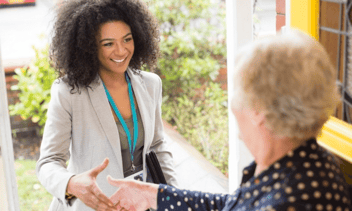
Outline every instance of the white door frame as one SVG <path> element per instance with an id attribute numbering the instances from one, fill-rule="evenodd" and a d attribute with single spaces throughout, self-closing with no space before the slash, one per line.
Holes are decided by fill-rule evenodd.
<path id="1" fill-rule="evenodd" d="M 229 192 L 231 193 L 239 187 L 243 168 L 249 164 L 254 159 L 247 148 L 239 138 L 238 124 L 233 115 L 231 109 L 231 101 L 233 94 L 233 72 L 235 65 L 235 56 L 239 49 L 253 40 L 253 2 L 250 0 L 226 0 L 227 38 L 227 60 L 228 92 L 228 105 L 229 127 L 229 178 Z"/>
<path id="2" fill-rule="evenodd" d="M 291 1 L 289 0 L 285 0 L 285 28 L 288 29 L 290 28 L 291 24 Z"/>
<path id="3" fill-rule="evenodd" d="M 4 191 L 5 187 L 1 187 L 1 184 L 6 184 L 6 191 L 7 205 L 5 200 L 1 198 L 1 203 L 0 210 L 5 209 L 12 211 L 19 211 L 19 204 L 17 187 L 16 180 L 16 176 L 14 166 L 14 158 L 12 138 L 11 134 L 9 113 L 8 106 L 7 94 L 6 89 L 5 74 L 0 50 L 0 141 L 1 151 L 2 155 L 3 169 L 0 169 L 4 174 L 0 173 L 0 188 L 1 191 Z"/>

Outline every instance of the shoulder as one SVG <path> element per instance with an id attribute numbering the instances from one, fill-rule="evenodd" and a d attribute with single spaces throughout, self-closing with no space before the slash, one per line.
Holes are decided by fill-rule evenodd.
<path id="1" fill-rule="evenodd" d="M 136 77 L 134 78 L 138 78 L 140 83 L 151 93 L 159 93 L 162 88 L 162 82 L 160 77 L 156 74 L 151 72 L 141 71 L 138 73 L 136 73 Z"/>
<path id="2" fill-rule="evenodd" d="M 59 78 L 54 81 L 51 87 L 51 93 L 52 95 L 59 94 L 57 95 L 66 94 L 64 95 L 72 94 L 70 95 L 81 94 L 82 92 L 86 92 L 87 88 L 83 87 L 80 86 L 78 90 L 76 86 L 74 89 L 69 85 L 67 81 L 67 77 L 65 76 L 60 78 Z"/>
<path id="3" fill-rule="evenodd" d="M 160 77 L 156 74 L 151 72 L 141 71 L 139 72 L 141 73 L 139 73 L 142 79 L 146 82 L 156 83 L 160 83 L 161 81 Z"/>
<path id="4" fill-rule="evenodd" d="M 287 200 L 285 204 L 286 208 L 280 206 L 280 210 L 285 210 L 291 206 L 297 208 L 303 204 L 305 204 L 305 209 L 298 209 L 301 210 L 323 210 L 320 208 L 326 208 L 334 210 L 341 208 L 350 208 L 350 203 L 348 190 L 346 189 L 347 185 L 341 171 L 329 153 L 324 150 L 316 150 L 315 152 L 308 155 L 304 162 L 290 169 L 282 188 L 283 197 Z"/>
<path id="5" fill-rule="evenodd" d="M 305 177 L 304 172 L 296 173 L 296 178 L 290 178 L 282 184 L 274 184 L 262 199 L 271 199 L 265 204 L 271 206 L 276 210 L 314 210 L 340 210 L 344 210 L 351 207 L 348 194 L 345 189 L 346 185 L 345 184 L 333 179 L 327 178 L 327 175 L 321 178 L 320 175 L 309 178 Z"/>
<path id="6" fill-rule="evenodd" d="M 63 95 L 70 94 L 70 88 L 69 84 L 65 81 L 65 77 L 61 77 L 63 78 L 56 79 L 53 83 L 51 87 L 51 95 L 60 95 L 65 94 Z"/>

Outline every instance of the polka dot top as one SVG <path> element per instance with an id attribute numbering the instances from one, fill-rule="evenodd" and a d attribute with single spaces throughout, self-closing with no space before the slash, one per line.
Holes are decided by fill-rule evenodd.
<path id="1" fill-rule="evenodd" d="M 348 192 L 348 186 L 341 171 L 337 165 L 333 157 L 329 152 L 317 145 L 316 140 L 312 139 L 293 151 L 291 151 L 284 157 L 272 165 L 255 178 L 254 173 L 257 164 L 254 162 L 244 169 L 241 186 L 233 195 L 225 194 L 216 194 L 204 193 L 196 191 L 181 190 L 165 185 L 160 185 L 158 195 L 158 211 L 186 210 L 205 210 L 214 211 L 219 210 L 254 211 L 258 210 L 297 211 L 313 210 L 342 211 L 352 211 L 351 203 L 351 199 Z"/>

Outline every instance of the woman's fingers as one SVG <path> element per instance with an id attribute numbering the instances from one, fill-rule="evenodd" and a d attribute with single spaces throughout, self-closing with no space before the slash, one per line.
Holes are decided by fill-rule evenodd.
<path id="1" fill-rule="evenodd" d="M 109 183 L 110 184 L 117 187 L 138 187 L 142 184 L 143 184 L 142 182 L 135 180 L 118 179 L 114 179 L 109 175 L 108 174 L 107 179 Z"/>
<path id="2" fill-rule="evenodd" d="M 92 189 L 92 193 L 96 196 L 97 199 L 111 207 L 115 206 L 114 205 L 112 201 L 103 193 L 97 185 L 98 184 L 95 184 Z"/>
<path id="3" fill-rule="evenodd" d="M 127 210 L 129 210 L 129 208 L 131 205 L 131 201 L 127 199 L 128 200 L 121 200 L 120 202 L 120 206 Z"/>
<path id="4" fill-rule="evenodd" d="M 116 210 L 119 211 L 121 211 L 123 209 L 118 203 L 116 206 Z"/>
<path id="5" fill-rule="evenodd" d="M 135 206 L 131 206 L 129 209 L 129 211 L 136 211 L 136 210 Z"/>
<path id="6" fill-rule="evenodd" d="M 94 209 L 94 210 L 101 211 L 115 211 L 116 209 L 115 207 L 109 206 L 101 201 L 93 194 L 92 193 L 89 197 L 85 198 L 86 200 L 84 202 L 86 205 Z"/>
<path id="7" fill-rule="evenodd" d="M 103 211 L 112 210 L 117 210 L 114 206 L 112 201 L 102 192 L 98 185 L 96 181 L 96 177 L 108 166 L 109 160 L 106 158 L 101 164 L 94 168 L 86 172 L 76 175 L 69 180 L 68 189 L 78 198 L 84 203 L 95 210 L 105 210 Z"/>
<path id="8" fill-rule="evenodd" d="M 82 196 L 78 198 L 88 206 L 94 209 L 95 210 L 105 210 L 103 211 L 110 210 L 115 210 L 115 207 L 112 202 L 108 199 L 108 201 L 104 201 L 99 198 L 93 192 L 89 192 L 89 193 L 83 196 Z M 103 195 L 106 197 L 104 194 Z"/>
<path id="9" fill-rule="evenodd" d="M 100 173 L 106 168 L 109 162 L 109 159 L 107 158 L 105 158 L 103 162 L 103 163 L 92 169 L 91 169 L 89 174 L 91 175 L 91 176 L 96 178 L 98 175 Z"/>
<path id="10" fill-rule="evenodd" d="M 101 173 L 107 166 L 109 162 L 109 158 L 105 158 L 103 162 L 103 163 L 92 169 L 91 170 L 89 174 L 90 176 L 94 178 L 94 183 L 91 189 L 92 194 L 94 194 L 97 199 L 101 202 L 105 203 L 107 206 L 112 207 L 114 206 L 112 201 L 102 192 L 96 183 L 95 180 L 99 173 Z"/>
<path id="11" fill-rule="evenodd" d="M 138 181 L 132 180 L 128 180 L 114 179 L 110 176 L 108 176 L 107 179 L 109 183 L 110 184 L 119 188 L 110 198 L 114 203 L 118 202 L 119 203 L 119 207 L 121 207 L 127 210 L 142 211 L 146 210 L 150 207 L 149 202 L 143 193 L 144 189 L 142 187 L 143 183 Z"/>
<path id="12" fill-rule="evenodd" d="M 124 183 L 121 181 L 126 181 L 124 180 L 114 179 L 109 175 L 108 174 L 107 179 L 109 183 L 110 184 L 114 186 L 117 186 L 118 187 Z"/>

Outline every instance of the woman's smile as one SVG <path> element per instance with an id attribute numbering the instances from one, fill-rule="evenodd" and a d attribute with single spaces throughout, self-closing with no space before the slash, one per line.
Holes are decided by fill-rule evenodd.
<path id="1" fill-rule="evenodd" d="M 120 60 L 116 59 L 110 59 L 114 62 L 117 63 L 121 63 L 125 61 L 127 57 L 125 57 L 125 58 Z"/>

